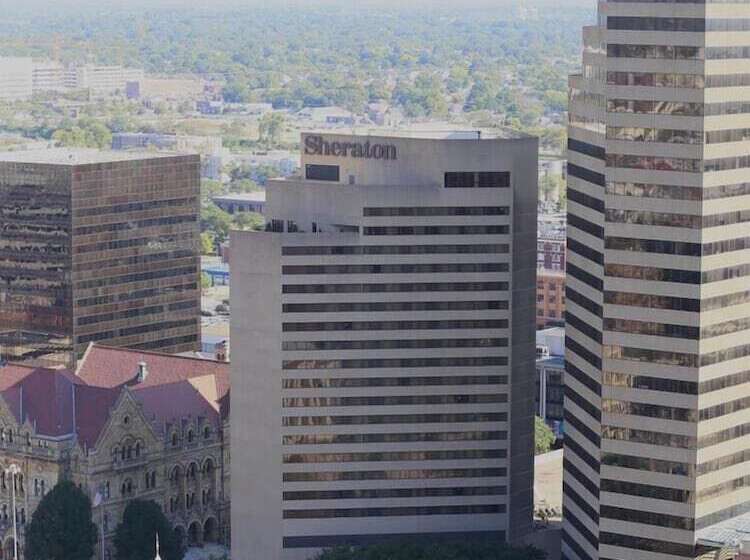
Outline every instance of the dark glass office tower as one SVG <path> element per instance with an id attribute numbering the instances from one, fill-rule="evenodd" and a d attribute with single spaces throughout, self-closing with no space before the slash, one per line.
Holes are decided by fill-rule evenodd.
<path id="1" fill-rule="evenodd" d="M 84 149 L 0 153 L 0 353 L 5 360 L 73 364 L 90 342 L 169 352 L 196 350 L 199 343 L 199 314 L 200 302 L 198 246 L 199 178 L 200 161 L 198 155 L 114 154 Z"/>

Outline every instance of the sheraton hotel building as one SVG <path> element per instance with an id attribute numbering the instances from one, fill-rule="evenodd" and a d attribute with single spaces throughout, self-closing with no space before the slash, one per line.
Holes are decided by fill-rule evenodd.
<path id="1" fill-rule="evenodd" d="M 268 232 L 235 232 L 232 239 L 232 423 L 233 473 L 233 553 L 242 558 L 270 560 L 307 560 L 320 548 L 415 536 L 453 539 L 479 535 L 514 541 L 531 530 L 532 513 L 535 346 L 537 139 L 458 132 L 377 135 L 303 134 L 301 176 L 269 183 L 268 192 Z"/>

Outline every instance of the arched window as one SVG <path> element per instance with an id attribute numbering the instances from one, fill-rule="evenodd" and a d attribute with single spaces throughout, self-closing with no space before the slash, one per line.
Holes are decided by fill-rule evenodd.
<path id="1" fill-rule="evenodd" d="M 121 489 L 121 492 L 122 496 L 131 496 L 133 492 L 133 485 L 132 480 L 128 479 L 123 482 Z"/>
<path id="2" fill-rule="evenodd" d="M 197 471 L 198 469 L 197 464 L 193 462 L 189 465 L 187 473 L 187 478 L 191 480 L 192 480 L 196 479 L 197 475 Z"/>
<path id="3" fill-rule="evenodd" d="M 13 443 L 13 433 L 12 429 L 9 428 L 7 434 L 7 440 L 9 443 Z"/>
<path id="4" fill-rule="evenodd" d="M 156 471 L 153 471 L 151 474 L 151 488 L 156 488 Z"/>
<path id="5" fill-rule="evenodd" d="M 171 437 L 171 441 L 172 447 L 177 447 L 179 443 L 178 434 L 175 432 L 174 431 Z"/>
<path id="6" fill-rule="evenodd" d="M 121 460 L 124 461 L 126 460 L 126 456 L 127 452 L 125 447 L 124 445 L 121 449 Z"/>
<path id="7" fill-rule="evenodd" d="M 209 426 L 205 426 L 203 432 L 203 436 L 205 440 L 207 440 L 211 438 L 211 427 Z"/>
<path id="8" fill-rule="evenodd" d="M 136 458 L 140 457 L 141 451 L 141 446 L 140 442 L 137 442 L 135 446 L 135 456 Z"/>
<path id="9" fill-rule="evenodd" d="M 189 429 L 187 435 L 187 439 L 188 443 L 193 443 L 194 439 L 194 433 L 192 429 Z"/>

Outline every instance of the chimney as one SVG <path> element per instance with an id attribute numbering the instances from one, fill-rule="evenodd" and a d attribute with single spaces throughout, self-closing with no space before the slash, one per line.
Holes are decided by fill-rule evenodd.
<path id="1" fill-rule="evenodd" d="M 137 382 L 142 384 L 147 378 L 149 373 L 148 371 L 146 362 L 141 361 L 138 365 Z"/>
<path id="2" fill-rule="evenodd" d="M 227 341 L 223 341 L 216 344 L 215 347 L 215 357 L 216 361 L 228 363 L 229 361 L 229 350 Z"/>

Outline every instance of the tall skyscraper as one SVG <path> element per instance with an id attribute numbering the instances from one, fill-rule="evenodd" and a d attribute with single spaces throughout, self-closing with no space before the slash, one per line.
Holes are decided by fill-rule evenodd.
<path id="1" fill-rule="evenodd" d="M 750 345 L 747 338 L 750 327 L 750 229 L 750 2 L 735 0 L 656 0 L 636 2 L 608 0 L 599 3 L 598 25 L 584 30 L 583 74 L 571 77 L 569 144 L 567 311 L 563 555 L 568 560 L 656 560 L 699 557 L 732 538 L 728 528 L 750 510 Z"/>
<path id="2" fill-rule="evenodd" d="M 91 342 L 166 352 L 190 351 L 199 349 L 200 315 L 199 255 L 199 156 L 63 149 L 0 153 L 0 358 L 15 361 L 35 360 L 41 363 L 59 362 L 71 366 Z"/>
<path id="3" fill-rule="evenodd" d="M 361 544 L 416 535 L 432 538 L 484 535 L 514 540 L 529 532 L 532 518 L 537 168 L 537 139 L 526 137 L 492 137 L 475 132 L 376 136 L 302 134 L 302 177 L 271 182 L 268 191 L 269 232 L 232 234 L 232 337 L 233 553 L 242 558 L 305 560 L 317 549 L 345 543 Z"/>

